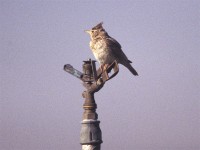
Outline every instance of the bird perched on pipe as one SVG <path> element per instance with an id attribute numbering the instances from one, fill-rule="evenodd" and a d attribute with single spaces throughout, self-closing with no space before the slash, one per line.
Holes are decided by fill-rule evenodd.
<path id="1" fill-rule="evenodd" d="M 121 46 L 114 38 L 110 37 L 103 27 L 102 25 L 103 23 L 101 22 L 95 26 L 90 30 L 85 30 L 90 36 L 91 39 L 90 44 L 90 48 L 92 51 L 96 59 L 100 64 L 100 65 L 104 67 L 108 66 L 114 62 L 114 61 L 118 61 L 116 62 L 125 66 L 125 67 L 129 69 L 129 70 L 133 75 L 137 76 L 138 74 L 134 68 L 131 65 L 132 62 L 129 60 L 122 50 Z"/>

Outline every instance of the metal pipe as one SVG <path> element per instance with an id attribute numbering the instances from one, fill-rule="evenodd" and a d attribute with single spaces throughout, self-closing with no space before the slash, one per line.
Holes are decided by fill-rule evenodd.
<path id="1" fill-rule="evenodd" d="M 82 96 L 85 98 L 85 101 L 83 105 L 84 113 L 83 111 L 83 116 L 81 124 L 80 143 L 82 146 L 82 150 L 100 150 L 100 145 L 102 142 L 102 135 L 101 130 L 99 126 L 100 121 L 96 119 L 98 119 L 98 115 L 96 112 L 97 105 L 96 105 L 94 97 L 94 92 L 95 94 L 96 88 L 100 85 L 94 84 L 96 79 L 96 73 L 95 64 L 93 61 L 89 60 L 88 61 L 84 61 L 83 68 L 83 75 L 87 76 L 89 80 L 88 80 L 84 83 L 87 88 L 87 90 L 83 92 Z"/>

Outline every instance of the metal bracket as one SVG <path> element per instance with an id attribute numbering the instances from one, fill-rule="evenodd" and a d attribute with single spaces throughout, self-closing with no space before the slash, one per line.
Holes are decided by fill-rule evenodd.
<path id="1" fill-rule="evenodd" d="M 111 79 L 117 75 L 119 71 L 119 67 L 117 61 L 115 61 L 104 70 L 100 67 L 97 71 L 97 78 L 102 77 L 103 81 L 104 82 L 105 82 Z"/>
<path id="2" fill-rule="evenodd" d="M 111 79 L 115 76 L 116 76 L 119 71 L 119 69 L 117 61 L 114 61 L 111 65 L 107 66 L 104 70 L 101 66 L 97 71 L 95 63 L 96 61 L 89 59 L 88 61 L 84 61 L 83 68 L 83 73 L 75 69 L 69 64 L 64 65 L 64 70 L 77 78 L 83 81 L 83 84 L 85 88 L 86 88 L 89 93 L 94 93 L 98 91 L 102 88 L 106 81 L 110 80 Z"/>

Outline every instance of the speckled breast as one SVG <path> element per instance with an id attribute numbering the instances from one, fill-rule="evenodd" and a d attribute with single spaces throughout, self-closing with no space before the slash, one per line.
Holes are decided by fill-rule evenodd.
<path id="1" fill-rule="evenodd" d="M 99 40 L 95 42 L 91 41 L 90 43 L 90 47 L 94 55 L 94 56 L 99 63 L 102 64 L 111 64 L 115 59 L 112 53 L 112 51 L 103 40 Z"/>

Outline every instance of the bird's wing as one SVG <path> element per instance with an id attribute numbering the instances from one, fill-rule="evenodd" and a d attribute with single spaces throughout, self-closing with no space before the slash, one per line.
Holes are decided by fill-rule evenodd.
<path id="1" fill-rule="evenodd" d="M 121 45 L 114 39 L 110 37 L 106 38 L 106 39 L 108 46 L 116 48 L 121 49 Z"/>
<path id="2" fill-rule="evenodd" d="M 114 39 L 110 37 L 106 39 L 106 43 L 108 47 L 110 47 L 112 51 L 115 56 L 115 57 L 119 59 L 119 62 L 120 60 L 122 64 L 125 60 L 127 62 L 128 61 L 129 63 L 133 63 L 129 60 L 128 59 L 126 55 L 125 55 L 121 48 L 121 45 Z"/>

